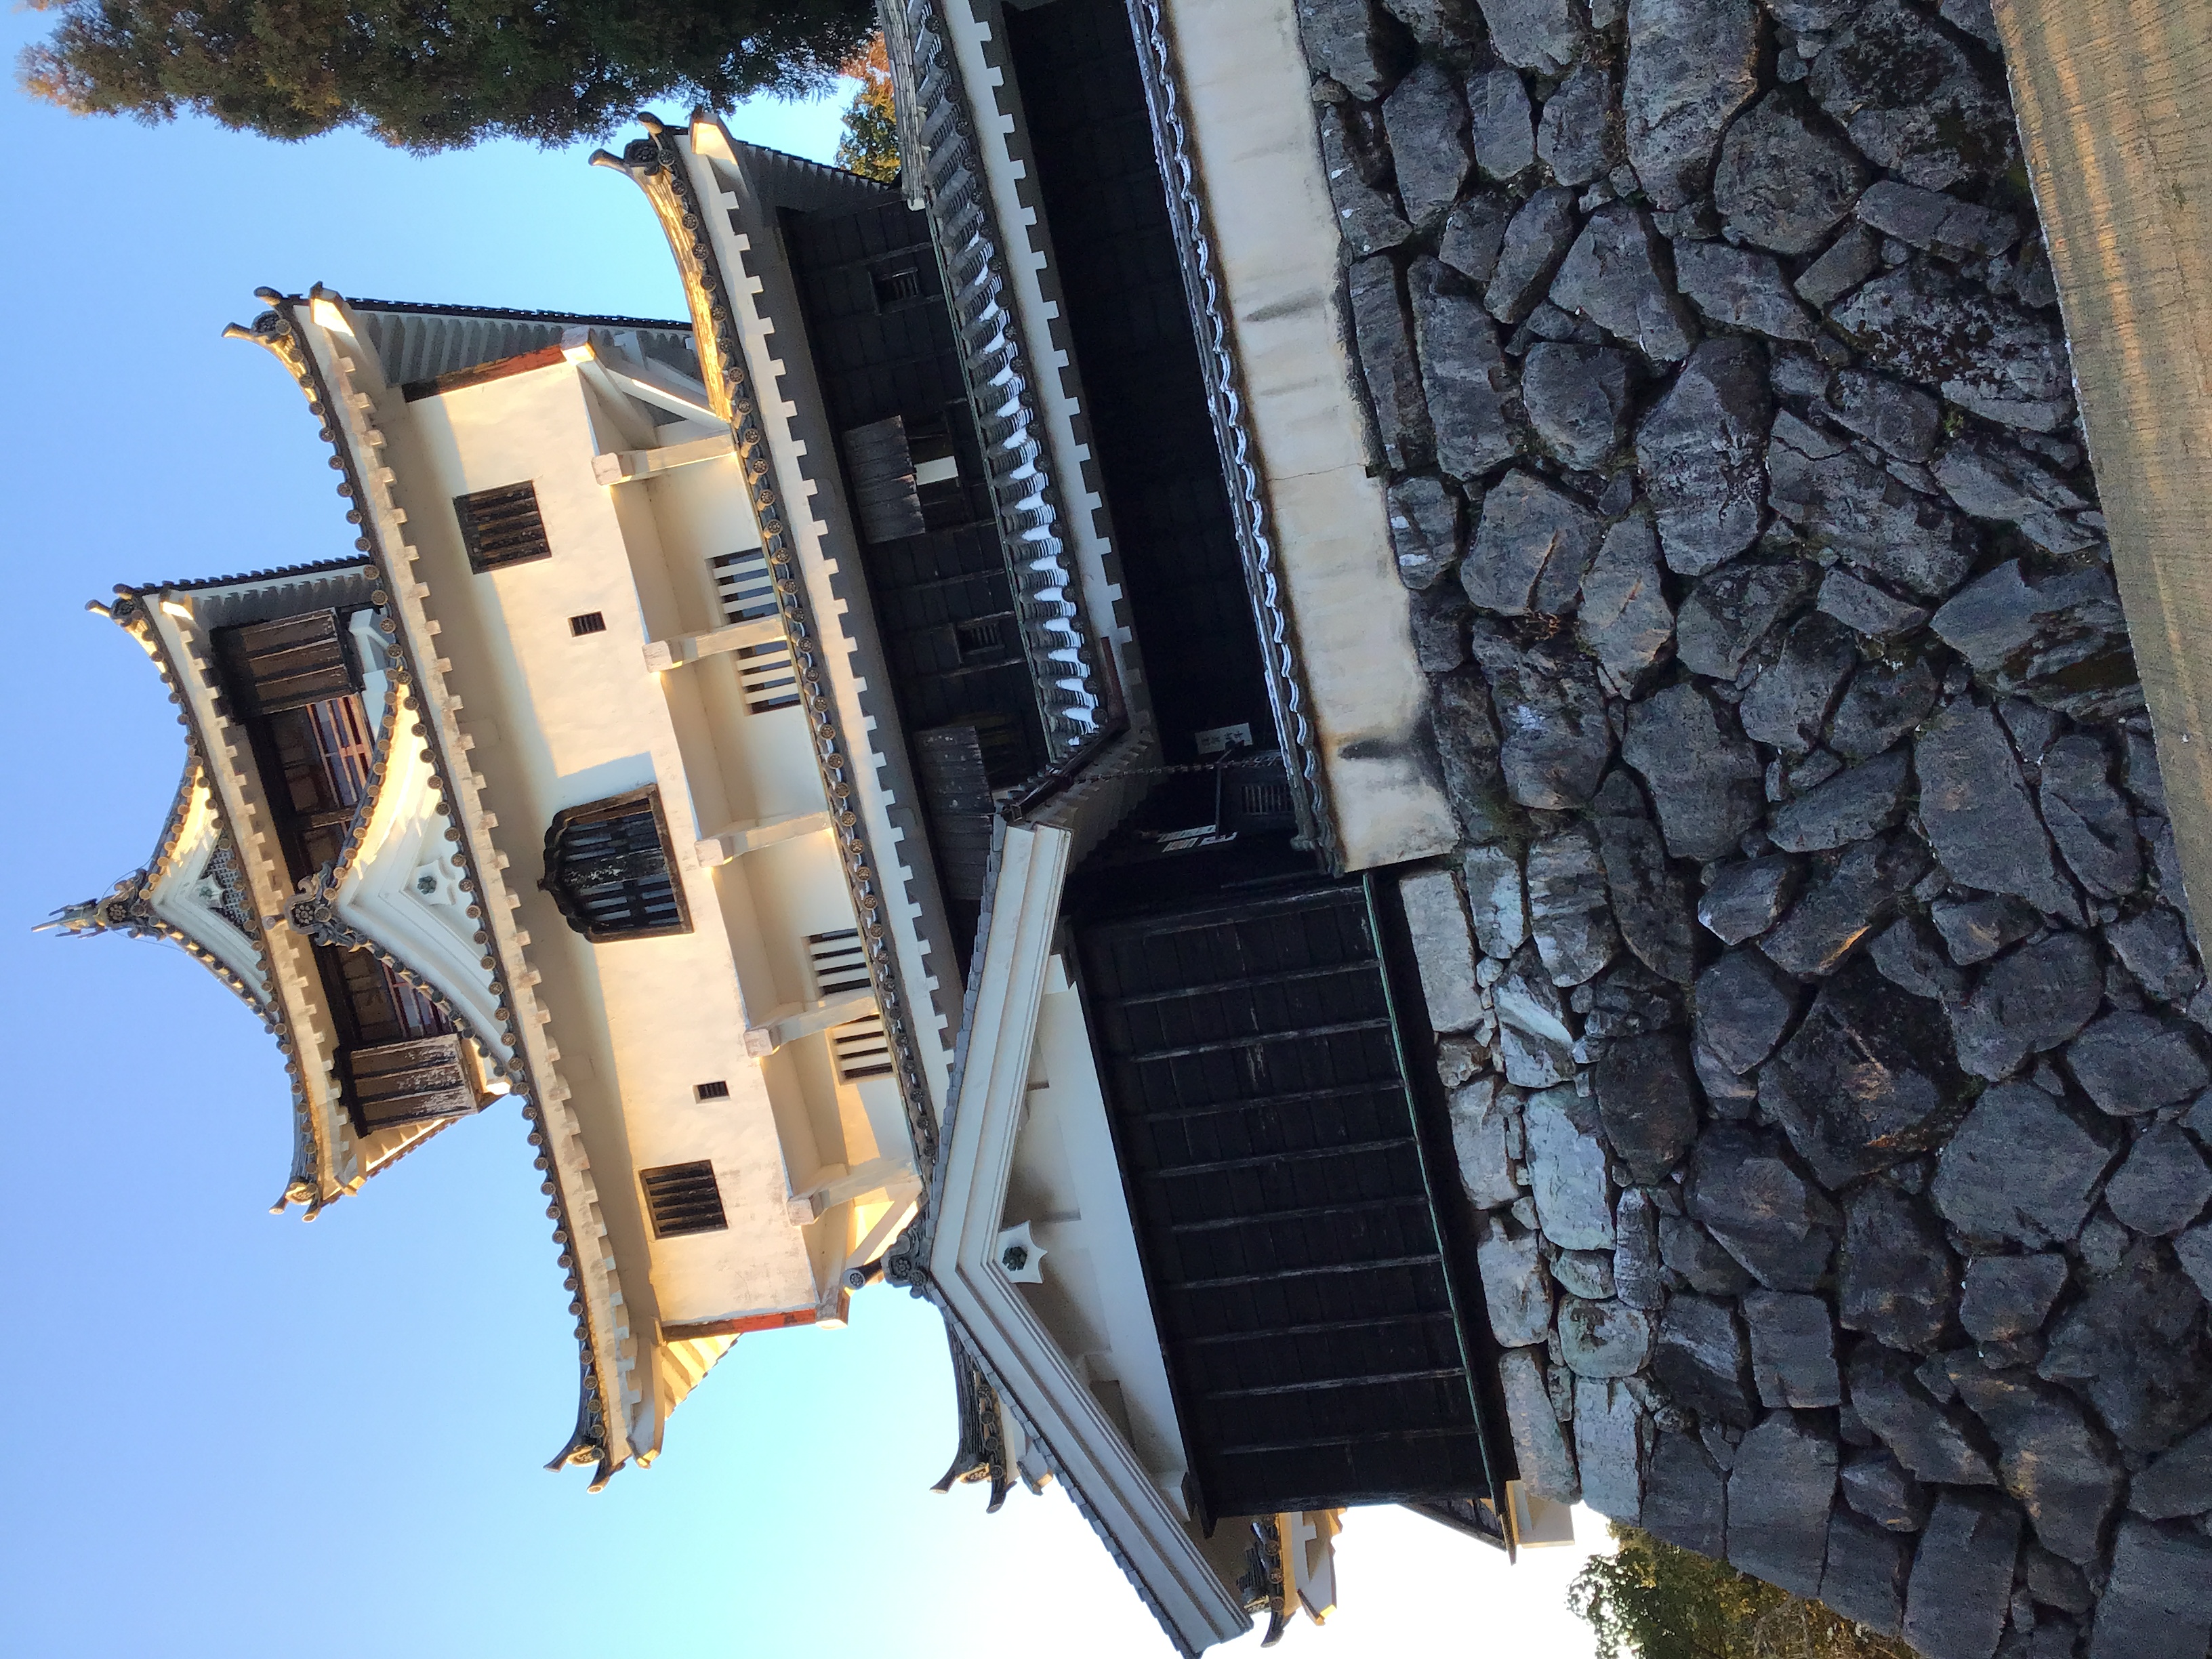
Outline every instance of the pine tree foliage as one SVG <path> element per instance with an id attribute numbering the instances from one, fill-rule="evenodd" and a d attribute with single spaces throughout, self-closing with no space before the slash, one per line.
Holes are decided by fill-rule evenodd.
<path id="1" fill-rule="evenodd" d="M 843 72 L 860 83 L 842 118 L 844 130 L 836 156 L 839 167 L 884 183 L 894 182 L 900 171 L 900 153 L 890 73 L 884 39 L 879 33 L 872 38 L 866 50 L 845 64 Z"/>
<path id="2" fill-rule="evenodd" d="M 873 19 L 868 0 L 29 0 L 56 19 L 50 36 L 23 52 L 17 70 L 27 90 L 76 112 L 128 115 L 151 124 L 190 112 L 277 139 L 297 140 L 337 129 L 359 128 L 398 148 L 428 153 L 503 136 L 550 146 L 605 136 L 650 102 L 725 106 L 757 92 L 796 96 L 823 92 L 864 44 Z"/>
<path id="3" fill-rule="evenodd" d="M 1639 1530 L 1615 1524 L 1611 1530 L 1620 1547 L 1614 1555 L 1591 1559 L 1569 1589 L 1569 1607 L 1593 1626 L 1601 1659 L 1914 1659 L 1909 1648 L 1875 1635 L 1827 1610 L 1706 1558 L 1664 1543 Z"/>

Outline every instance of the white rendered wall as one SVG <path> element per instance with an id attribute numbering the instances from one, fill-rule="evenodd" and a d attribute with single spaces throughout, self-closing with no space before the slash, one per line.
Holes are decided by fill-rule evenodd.
<path id="1" fill-rule="evenodd" d="M 599 484 L 591 467 L 599 446 L 580 368 L 562 362 L 407 403 L 394 391 L 376 398 L 430 611 L 500 826 L 536 969 L 621 1261 L 650 1261 L 652 1310 L 632 1309 L 634 1328 L 816 1309 L 825 1291 L 789 1206 L 792 1188 L 828 1141 L 842 1161 L 842 1107 L 835 1097 L 809 1099 L 803 1068 L 779 1054 L 764 1065 L 746 1052 L 747 1012 L 781 996 L 804 971 L 792 928 L 818 932 L 852 925 L 832 860 L 819 880 L 794 845 L 763 917 L 750 857 L 711 871 L 699 866 L 693 842 L 766 793 L 802 800 L 813 776 L 795 710 L 758 717 L 744 713 L 727 659 L 711 659 L 656 676 L 644 664 L 646 640 L 719 625 L 707 559 L 757 541 L 730 463 L 700 463 L 700 482 Z M 533 881 L 553 813 L 647 784 L 659 785 L 693 927 L 690 933 L 593 945 L 572 931 Z M 553 556 L 478 576 L 467 568 L 451 498 L 527 480 L 534 483 Z M 714 1164 L 728 1229 L 664 1240 L 650 1238 L 635 1178 L 636 1170 L 707 1158 Z M 575 638 L 568 619 L 593 611 L 605 617 L 605 631 Z M 699 1102 L 696 1084 L 726 1081 L 728 1097 Z M 663 519 L 660 495 L 685 503 Z"/>

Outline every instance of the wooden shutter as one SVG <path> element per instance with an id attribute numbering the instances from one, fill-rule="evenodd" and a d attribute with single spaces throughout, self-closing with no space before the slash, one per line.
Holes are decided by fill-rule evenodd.
<path id="1" fill-rule="evenodd" d="M 343 1056 L 349 1110 L 357 1130 L 364 1133 L 399 1124 L 474 1112 L 478 1104 L 457 1034 L 448 1033 L 345 1050 Z"/>
<path id="2" fill-rule="evenodd" d="M 656 1237 L 667 1237 L 726 1229 L 726 1218 L 711 1163 L 704 1160 L 641 1170 L 640 1176 Z"/>
<path id="3" fill-rule="evenodd" d="M 507 565 L 550 556 L 550 550 L 532 483 L 526 483 L 457 497 L 453 502 L 471 569 L 480 574 Z"/>
<path id="4" fill-rule="evenodd" d="M 216 642 L 234 715 L 245 720 L 264 716 L 358 691 L 362 683 L 339 613 L 333 608 L 216 630 Z"/>
<path id="5" fill-rule="evenodd" d="M 903 419 L 896 416 L 846 431 L 842 436 L 847 468 L 863 541 L 873 544 L 923 533 L 926 526 Z"/>
<path id="6" fill-rule="evenodd" d="M 918 779 L 941 879 L 947 898 L 976 902 L 982 898 L 990 854 L 995 804 L 988 773 L 983 736 L 975 723 L 928 729 L 914 734 Z"/>

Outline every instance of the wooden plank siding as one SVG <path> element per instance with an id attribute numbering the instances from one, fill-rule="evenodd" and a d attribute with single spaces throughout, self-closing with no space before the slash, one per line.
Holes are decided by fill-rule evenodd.
<path id="1" fill-rule="evenodd" d="M 1334 884 L 1090 925 L 1080 936 L 1084 981 L 1104 1067 L 1109 1109 L 1197 1486 L 1211 1517 L 1425 1498 L 1491 1494 L 1479 1376 L 1464 1335 L 1457 1242 L 1438 1213 L 1451 1196 L 1433 1189 L 1367 894 L 1358 884 Z"/>

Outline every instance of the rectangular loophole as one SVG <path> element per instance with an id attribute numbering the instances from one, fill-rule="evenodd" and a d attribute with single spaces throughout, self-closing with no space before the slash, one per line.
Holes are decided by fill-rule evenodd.
<path id="1" fill-rule="evenodd" d="M 453 503 L 471 569 L 480 574 L 511 564 L 548 557 L 551 551 L 532 483 L 526 483 L 456 497 Z"/>
<path id="2" fill-rule="evenodd" d="M 569 623 L 573 637 L 580 637 L 603 633 L 606 626 L 602 612 L 593 611 L 570 617 Z"/>
<path id="3" fill-rule="evenodd" d="M 704 1160 L 641 1170 L 640 1176 L 656 1237 L 665 1237 L 726 1229 L 727 1222 L 711 1163 Z"/>
<path id="4" fill-rule="evenodd" d="M 840 1081 L 850 1083 L 870 1078 L 890 1075 L 893 1069 L 887 1036 L 879 1016 L 870 1016 L 861 1020 L 832 1029 L 830 1034 L 833 1056 Z"/>
<path id="5" fill-rule="evenodd" d="M 701 1101 L 727 1098 L 730 1093 L 729 1084 L 725 1080 L 717 1079 L 695 1085 L 695 1097 Z"/>
<path id="6" fill-rule="evenodd" d="M 825 999 L 869 988 L 872 983 L 866 963 L 865 947 L 856 930 L 848 928 L 808 936 L 809 957 L 818 997 Z"/>

